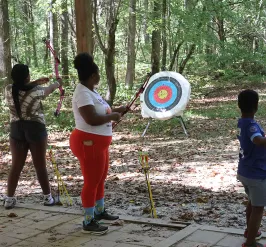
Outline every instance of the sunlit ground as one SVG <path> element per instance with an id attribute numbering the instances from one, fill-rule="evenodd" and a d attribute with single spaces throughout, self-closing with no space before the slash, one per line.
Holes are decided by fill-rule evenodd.
<path id="1" fill-rule="evenodd" d="M 115 213 L 129 215 L 148 217 L 147 210 L 149 200 L 145 178 L 139 162 L 139 151 L 148 151 L 150 170 L 150 179 L 155 203 L 158 215 L 161 218 L 184 220 L 192 220 L 198 223 L 206 223 L 220 226 L 244 228 L 245 222 L 245 214 L 244 214 L 246 198 L 241 185 L 236 178 L 238 154 L 237 127 L 237 120 L 240 115 L 236 100 L 240 87 L 229 90 L 218 90 L 210 91 L 207 96 L 201 95 L 193 95 L 184 117 L 190 137 L 186 137 L 177 118 L 167 121 L 152 121 L 145 138 L 140 137 L 148 121 L 147 119 L 142 119 L 139 107 L 127 115 L 114 132 L 113 142 L 110 148 L 110 168 L 106 186 L 106 200 L 108 208 Z M 71 116 L 70 103 L 66 101 L 61 117 L 55 120 L 49 115 L 47 120 L 50 129 L 49 144 L 52 148 L 62 177 L 71 196 L 75 197 L 75 208 L 81 208 L 79 197 L 83 182 L 77 159 L 71 153 L 68 142 L 69 134 L 75 123 L 68 124 L 62 131 L 55 131 L 60 123 L 63 127 Z M 41 191 L 29 156 L 18 186 L 17 195 L 20 201 L 40 203 Z M 5 194 L 8 171 L 11 161 L 7 138 L 1 142 L 0 179 L 0 194 Z M 266 126 L 266 100 L 264 88 L 260 87 L 261 98 L 260 107 L 257 117 L 262 126 Z M 57 192 L 57 183 L 52 164 L 47 156 L 50 181 L 55 195 Z"/>

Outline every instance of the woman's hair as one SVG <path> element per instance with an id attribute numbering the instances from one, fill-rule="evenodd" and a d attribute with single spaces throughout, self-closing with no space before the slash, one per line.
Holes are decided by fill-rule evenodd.
<path id="1" fill-rule="evenodd" d="M 252 113 L 256 111 L 258 107 L 259 97 L 258 93 L 256 91 L 247 89 L 241 92 L 240 93 L 238 96 L 238 105 L 242 113 Z"/>
<path id="2" fill-rule="evenodd" d="M 16 64 L 12 69 L 11 73 L 11 77 L 13 81 L 12 90 L 12 95 L 17 113 L 20 119 L 21 119 L 21 109 L 19 101 L 19 91 L 28 91 L 35 87 L 37 85 L 35 84 L 27 84 L 27 79 L 29 75 L 29 69 L 27 65 L 21 64 Z"/>
<path id="3" fill-rule="evenodd" d="M 98 73 L 99 69 L 98 67 L 94 62 L 92 56 L 87 53 L 84 52 L 77 55 L 74 60 L 74 66 L 77 71 L 78 75 L 80 81 L 85 81 L 90 78 L 91 75 L 95 73 Z"/>

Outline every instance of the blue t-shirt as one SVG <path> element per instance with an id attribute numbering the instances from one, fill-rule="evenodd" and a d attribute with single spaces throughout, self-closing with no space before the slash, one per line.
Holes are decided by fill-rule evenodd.
<path id="1" fill-rule="evenodd" d="M 238 174 L 245 177 L 253 179 L 266 179 L 266 148 L 263 146 L 254 145 L 253 140 L 256 136 L 260 136 L 265 137 L 265 133 L 261 127 L 254 119 L 248 118 L 241 118 L 238 122 L 239 133 L 238 137 L 240 144 L 239 162 L 238 167 Z"/>

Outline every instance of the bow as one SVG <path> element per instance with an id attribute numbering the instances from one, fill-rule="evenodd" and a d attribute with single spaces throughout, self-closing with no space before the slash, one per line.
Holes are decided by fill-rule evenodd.
<path id="1" fill-rule="evenodd" d="M 55 51 L 51 45 L 49 40 L 45 38 L 43 38 L 43 42 L 44 42 L 47 48 L 48 49 L 49 49 L 54 58 L 55 63 L 54 64 L 54 68 L 57 81 L 59 79 L 60 79 L 58 68 L 60 61 Z M 62 86 L 59 86 L 58 88 L 60 92 L 60 98 L 56 109 L 54 113 L 54 114 L 56 117 L 59 116 L 61 107 L 62 106 L 62 102 L 64 98 L 65 91 Z"/>
<path id="2" fill-rule="evenodd" d="M 145 81 L 144 82 L 136 93 L 127 105 L 125 111 L 121 113 L 121 117 L 125 115 L 130 109 L 134 103 L 140 95 L 141 94 L 143 93 L 146 87 L 151 76 L 151 73 L 148 73 L 145 78 Z M 113 125 L 113 129 L 122 121 L 122 117 L 119 121 L 114 123 Z"/>

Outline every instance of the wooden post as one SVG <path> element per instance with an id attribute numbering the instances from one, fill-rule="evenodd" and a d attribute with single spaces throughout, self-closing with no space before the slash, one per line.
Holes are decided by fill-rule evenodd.
<path id="1" fill-rule="evenodd" d="M 91 54 L 92 54 L 93 49 L 92 34 L 92 7 L 91 0 L 75 0 L 75 5 L 76 23 L 76 27 L 77 47 L 77 51 L 78 53 L 83 52 L 87 52 Z"/>

